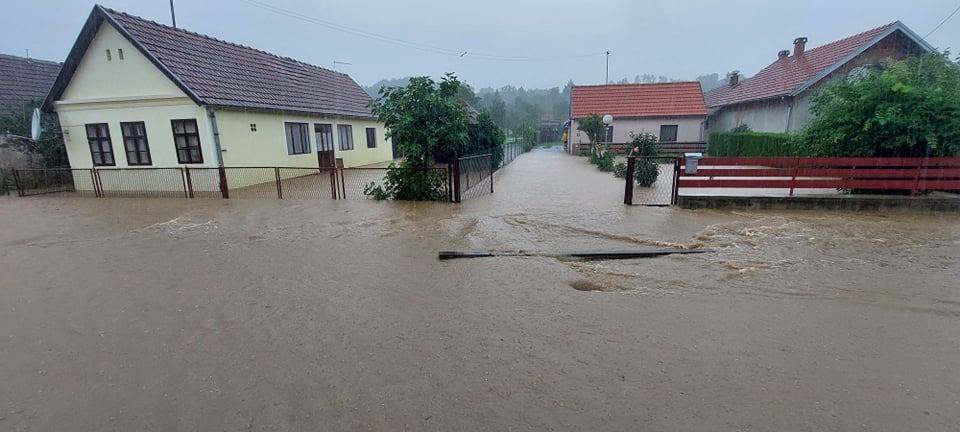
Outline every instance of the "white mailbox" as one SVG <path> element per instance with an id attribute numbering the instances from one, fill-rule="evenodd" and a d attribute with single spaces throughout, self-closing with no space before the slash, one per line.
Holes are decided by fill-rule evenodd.
<path id="1" fill-rule="evenodd" d="M 697 174 L 698 168 L 699 159 L 703 157 L 703 153 L 685 153 L 685 174 L 692 175 Z"/>

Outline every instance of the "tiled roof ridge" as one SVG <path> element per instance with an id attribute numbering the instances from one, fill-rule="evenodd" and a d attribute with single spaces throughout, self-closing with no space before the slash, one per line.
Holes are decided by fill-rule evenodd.
<path id="1" fill-rule="evenodd" d="M 271 57 L 293 62 L 334 74 L 346 76 L 348 74 L 312 64 L 293 58 L 279 55 L 257 48 L 221 39 L 204 34 L 195 32 L 178 27 L 174 27 L 145 18 L 139 16 L 116 10 L 101 5 L 97 5 L 112 15 L 120 15 L 142 21 L 174 31 L 209 40 L 260 53 Z M 122 22 L 117 24 L 123 25 Z"/>
<path id="2" fill-rule="evenodd" d="M 893 22 L 872 28 L 846 37 L 828 42 L 818 46 L 805 50 L 803 54 L 808 54 L 831 46 L 837 44 L 853 39 L 858 38 L 870 33 L 881 31 L 900 23 L 900 21 L 898 20 Z M 795 57 L 794 53 L 789 57 Z M 869 42 L 868 40 L 863 43 Z"/>
<path id="3" fill-rule="evenodd" d="M 63 63 L 55 61 L 41 59 L 30 57 L 26 57 L 14 55 L 10 54 L 0 53 L 0 58 L 6 58 L 16 60 L 20 60 L 46 64 L 51 65 L 55 65 L 59 66 Z"/>
<path id="4" fill-rule="evenodd" d="M 595 87 L 618 86 L 630 86 L 653 85 L 659 85 L 682 84 L 691 84 L 695 83 L 700 84 L 700 82 L 696 80 L 685 80 L 681 81 L 660 82 L 654 83 L 620 83 L 598 84 L 575 84 L 574 87 Z"/>

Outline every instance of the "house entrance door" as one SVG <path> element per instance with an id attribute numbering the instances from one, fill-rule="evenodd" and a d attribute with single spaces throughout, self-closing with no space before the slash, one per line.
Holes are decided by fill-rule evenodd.
<path id="1" fill-rule="evenodd" d="M 319 167 L 333 167 L 335 163 L 335 158 L 332 128 L 332 124 L 315 124 L 315 132 L 317 147 L 318 163 Z"/>

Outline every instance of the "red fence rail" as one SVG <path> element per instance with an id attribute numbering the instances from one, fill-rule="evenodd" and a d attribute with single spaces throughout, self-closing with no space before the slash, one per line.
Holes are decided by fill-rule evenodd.
<path id="1" fill-rule="evenodd" d="M 931 190 L 960 190 L 960 157 L 899 158 L 845 157 L 707 157 L 699 159 L 695 172 L 688 172 L 686 158 L 681 158 L 681 167 L 677 184 L 678 188 L 778 188 L 789 189 L 791 197 L 795 189 L 830 189 L 899 190 L 908 190 L 915 194 Z"/>

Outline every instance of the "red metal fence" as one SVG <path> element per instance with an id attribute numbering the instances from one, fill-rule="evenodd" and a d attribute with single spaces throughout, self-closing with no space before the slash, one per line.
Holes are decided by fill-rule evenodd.
<path id="1" fill-rule="evenodd" d="M 750 188 L 789 189 L 789 195 L 793 196 L 795 189 L 852 189 L 886 191 L 910 191 L 915 194 L 933 190 L 960 190 L 960 157 L 899 158 L 849 157 L 707 157 L 699 159 L 695 172 L 689 171 L 686 159 L 681 157 L 677 187 L 682 188 Z"/>

